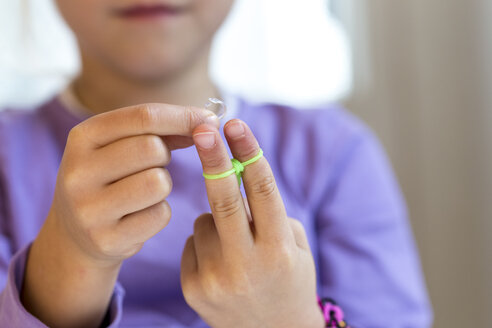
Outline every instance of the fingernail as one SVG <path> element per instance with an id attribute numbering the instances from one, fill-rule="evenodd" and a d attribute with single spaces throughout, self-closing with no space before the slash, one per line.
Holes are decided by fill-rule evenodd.
<path id="1" fill-rule="evenodd" d="M 214 147 L 216 143 L 215 137 L 215 133 L 213 132 L 204 132 L 202 133 L 198 133 L 193 136 L 195 142 L 200 148 L 208 150 Z"/>
<path id="2" fill-rule="evenodd" d="M 227 133 L 230 138 L 234 139 L 238 139 L 244 136 L 244 132 L 245 132 L 243 124 L 240 122 L 236 122 L 229 124 L 227 127 Z"/>
<path id="3" fill-rule="evenodd" d="M 206 114 L 205 115 L 205 119 L 207 123 L 210 123 L 214 125 L 218 123 L 216 122 L 219 122 L 219 119 L 215 113 L 209 110 L 205 110 Z"/>

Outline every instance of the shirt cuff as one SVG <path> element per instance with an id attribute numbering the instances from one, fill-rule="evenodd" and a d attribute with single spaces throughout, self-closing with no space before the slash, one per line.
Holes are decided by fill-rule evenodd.
<path id="1" fill-rule="evenodd" d="M 5 288 L 0 294 L 0 327 L 14 327 L 37 328 L 49 328 L 25 309 L 20 300 L 20 292 L 24 278 L 25 267 L 27 258 L 31 245 L 32 244 L 28 244 L 14 255 L 11 260 L 9 265 L 7 281 Z M 118 283 L 116 283 L 108 310 L 109 323 L 108 327 L 113 328 L 118 327 L 120 323 L 122 315 L 122 305 L 125 292 L 122 286 Z"/>

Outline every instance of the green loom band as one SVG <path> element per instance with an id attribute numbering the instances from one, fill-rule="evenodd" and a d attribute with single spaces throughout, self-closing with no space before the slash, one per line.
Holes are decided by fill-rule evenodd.
<path id="1" fill-rule="evenodd" d="M 231 164 L 232 162 L 233 167 L 232 169 L 222 173 L 213 175 L 203 173 L 204 178 L 207 179 L 213 180 L 225 178 L 235 173 L 238 180 L 239 185 L 241 185 L 241 181 L 242 173 L 244 170 L 245 166 L 246 166 L 255 162 L 260 159 L 263 155 L 263 151 L 260 147 L 259 153 L 254 157 L 246 161 L 241 163 L 236 159 L 235 158 L 231 159 Z"/>

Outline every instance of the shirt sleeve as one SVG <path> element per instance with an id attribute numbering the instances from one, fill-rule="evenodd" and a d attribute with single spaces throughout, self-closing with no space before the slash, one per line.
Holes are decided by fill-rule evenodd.
<path id="1" fill-rule="evenodd" d="M 8 266 L 8 270 L 4 270 L 8 261 L 2 256 L 0 260 L 2 265 L 2 270 L 0 274 L 2 278 L 6 278 L 6 285 L 0 295 L 0 327 L 10 327 L 43 328 L 48 327 L 32 315 L 24 308 L 20 300 L 20 294 L 24 273 L 25 265 L 30 246 L 31 245 L 27 245 L 12 257 Z M 124 290 L 121 285 L 117 283 L 114 290 L 108 310 L 109 325 L 106 327 L 118 327 L 121 320 L 122 312 L 122 303 L 124 295 Z"/>
<path id="2" fill-rule="evenodd" d="M 24 277 L 25 266 L 28 253 L 30 248 L 30 244 L 21 249 L 12 255 L 12 249 L 6 226 L 8 216 L 3 201 L 4 197 L 0 197 L 0 290 L 2 290 L 0 294 L 0 327 L 46 328 L 47 326 L 27 311 L 22 304 L 20 300 L 20 294 Z M 108 327 L 118 327 L 122 316 L 122 303 L 124 295 L 124 290 L 121 285 L 117 283 L 114 290 L 108 310 L 107 317 Z M 3 192 L 0 178 L 0 193 Z"/>
<path id="3" fill-rule="evenodd" d="M 317 225 L 319 276 L 319 296 L 332 298 L 339 303 L 345 312 L 345 318 L 351 326 L 369 328 L 383 327 L 402 328 L 422 328 L 431 326 L 432 315 L 416 249 L 407 217 L 406 208 L 400 190 L 384 152 L 376 139 L 370 132 L 366 131 L 352 140 L 348 145 L 337 163 L 333 177 L 326 189 L 317 213 Z"/>

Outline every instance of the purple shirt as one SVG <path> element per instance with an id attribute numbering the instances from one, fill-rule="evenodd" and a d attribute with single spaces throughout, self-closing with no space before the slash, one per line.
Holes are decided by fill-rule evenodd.
<path id="1" fill-rule="evenodd" d="M 278 105 L 255 105 L 239 100 L 236 116 L 248 124 L 257 138 L 272 168 L 289 216 L 300 220 L 304 225 L 316 263 L 319 295 L 333 298 L 344 308 L 347 320 L 356 327 L 380 327 L 403 328 L 430 327 L 432 316 L 416 250 L 407 218 L 405 205 L 389 164 L 381 147 L 368 128 L 348 113 L 337 107 L 302 111 Z M 52 199 L 58 169 L 69 130 L 81 121 L 71 113 L 56 98 L 33 111 L 5 111 L 0 113 L 0 290 L 0 327 L 46 327 L 24 309 L 19 299 L 27 251 L 47 216 Z M 186 149 L 174 151 L 171 163 L 168 168 L 173 179 L 173 190 L 168 199 L 173 211 L 173 216 L 168 226 L 147 242 L 138 254 L 124 262 L 110 305 L 111 327 L 208 327 L 185 302 L 181 291 L 179 275 L 181 254 L 186 238 L 193 233 L 193 222 L 201 213 L 210 211 L 202 175 L 201 165 L 194 146 Z"/>

